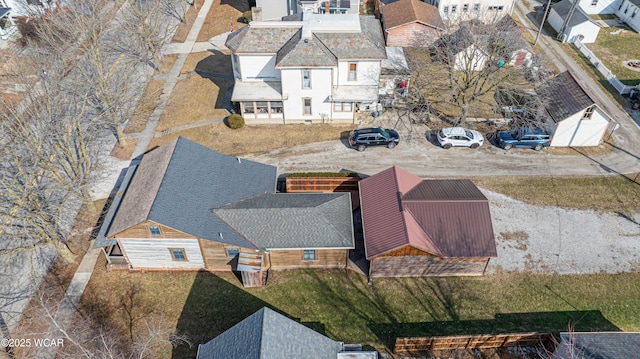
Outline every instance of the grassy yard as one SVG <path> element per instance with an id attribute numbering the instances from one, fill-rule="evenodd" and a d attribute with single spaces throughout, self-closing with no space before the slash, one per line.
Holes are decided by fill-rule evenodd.
<path id="1" fill-rule="evenodd" d="M 633 212 L 640 212 L 640 177 L 634 182 L 635 173 L 624 176 L 572 177 L 562 178 L 543 176 L 545 177 L 513 177 L 507 178 L 493 177 L 473 179 L 474 183 L 480 187 L 485 188 L 528 203 L 542 205 L 584 209 L 592 209 L 624 213 Z"/>
<path id="2" fill-rule="evenodd" d="M 564 276 L 518 274 L 476 278 L 432 278 L 376 279 L 373 286 L 369 286 L 365 278 L 354 274 L 347 277 L 343 271 L 317 271 L 309 270 L 274 272 L 267 287 L 244 289 L 232 273 L 132 273 L 121 271 L 106 271 L 99 262 L 82 300 L 81 311 L 86 315 L 97 315 L 127 333 L 128 329 L 120 301 L 133 286 L 139 289 L 133 315 L 146 316 L 162 313 L 167 325 L 190 337 L 196 346 L 189 348 L 186 344 L 175 349 L 166 348 L 154 358 L 193 358 L 198 344 L 208 341 L 262 307 L 268 306 L 336 340 L 372 346 L 383 352 L 391 348 L 396 337 L 546 331 L 557 332 L 566 330 L 569 321 L 575 325 L 575 331 L 616 330 L 640 331 L 640 297 L 639 274 Z M 134 326 L 136 331 L 145 330 L 142 319 Z"/>
<path id="3" fill-rule="evenodd" d="M 252 125 L 236 130 L 232 130 L 222 123 L 209 125 L 187 130 L 174 132 L 166 136 L 154 138 L 148 149 L 170 142 L 178 136 L 182 136 L 222 153 L 234 156 L 265 152 L 276 149 L 314 142 L 333 140 L 338 141 L 345 132 L 354 129 L 356 125 L 289 125 L 285 126 L 279 125 Z"/>
<path id="4" fill-rule="evenodd" d="M 630 60 L 640 60 L 640 35 L 626 27 L 608 27 L 600 30 L 596 42 L 592 44 L 587 44 L 587 47 L 615 74 L 618 79 L 626 85 L 634 86 L 640 83 L 640 71 L 635 71 L 628 68 L 624 64 Z M 620 29 L 625 30 L 621 33 L 613 35 Z"/>

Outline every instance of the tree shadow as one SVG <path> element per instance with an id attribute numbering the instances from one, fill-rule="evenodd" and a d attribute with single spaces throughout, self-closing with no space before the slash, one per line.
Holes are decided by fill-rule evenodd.
<path id="1" fill-rule="evenodd" d="M 241 12 L 243 12 L 249 10 L 251 6 L 255 6 L 257 1 L 253 0 L 221 0 L 221 5 L 225 5 L 230 6 L 235 9 Z"/>
<path id="2" fill-rule="evenodd" d="M 498 334 L 530 332 L 551 332 L 555 334 L 566 331 L 568 323 L 575 323 L 575 331 L 622 331 L 605 318 L 599 310 L 589 311 L 569 311 L 513 313 L 496 314 L 493 319 L 479 320 L 451 320 L 409 323 L 380 323 L 370 324 L 369 327 L 385 345 L 389 350 L 393 350 L 396 338 L 405 337 L 419 337 L 465 335 Z"/>
<path id="3" fill-rule="evenodd" d="M 200 76 L 209 79 L 218 89 L 217 96 L 213 104 L 214 108 L 227 110 L 232 113 L 235 113 L 231 102 L 231 98 L 234 82 L 233 72 L 230 55 L 216 50 L 209 50 L 210 54 L 206 57 L 198 62 L 195 68 L 194 72 Z"/>

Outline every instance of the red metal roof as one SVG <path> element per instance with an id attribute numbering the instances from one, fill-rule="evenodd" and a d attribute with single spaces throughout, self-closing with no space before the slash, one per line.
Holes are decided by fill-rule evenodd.
<path id="1" fill-rule="evenodd" d="M 367 258 L 372 258 L 408 245 L 439 256 L 450 258 L 479 257 L 493 257 L 497 256 L 488 200 L 470 180 L 424 180 L 395 166 L 359 182 L 366 253 Z"/>

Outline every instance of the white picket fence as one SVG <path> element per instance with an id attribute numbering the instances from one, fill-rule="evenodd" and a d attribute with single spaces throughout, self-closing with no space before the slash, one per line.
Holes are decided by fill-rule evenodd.
<path id="1" fill-rule="evenodd" d="M 636 86 L 632 86 L 624 85 L 621 81 L 617 79 L 615 75 L 598 59 L 596 55 L 583 44 L 579 40 L 575 40 L 574 44 L 577 48 L 594 66 L 609 82 L 620 94 L 629 94 L 632 89 L 640 87 Z"/>

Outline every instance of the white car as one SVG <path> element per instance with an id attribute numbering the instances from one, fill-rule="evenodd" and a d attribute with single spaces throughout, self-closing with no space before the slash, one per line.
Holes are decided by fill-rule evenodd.
<path id="1" fill-rule="evenodd" d="M 482 134 L 477 131 L 466 129 L 462 127 L 451 127 L 447 128 L 444 128 L 437 133 L 438 142 L 444 149 L 448 149 L 454 146 L 476 148 L 482 145 L 484 141 Z"/>

